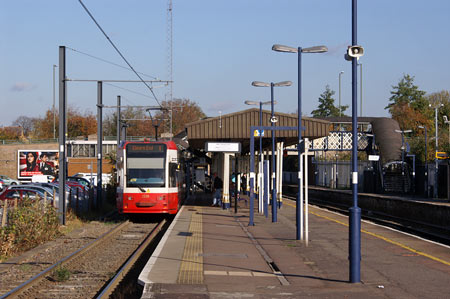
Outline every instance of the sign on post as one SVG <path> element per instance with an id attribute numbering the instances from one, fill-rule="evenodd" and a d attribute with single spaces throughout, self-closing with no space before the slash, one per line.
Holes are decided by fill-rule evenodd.
<path id="1" fill-rule="evenodd" d="M 241 150 L 241 144 L 237 142 L 206 142 L 205 145 L 205 151 L 208 152 L 220 152 L 235 153 L 239 153 Z"/>
<path id="2" fill-rule="evenodd" d="M 436 152 L 435 156 L 437 160 L 438 159 L 447 159 L 449 158 L 449 154 L 446 152 Z"/>
<path id="3" fill-rule="evenodd" d="M 260 130 L 256 129 L 255 131 L 254 129 L 254 136 L 257 137 L 264 137 L 264 130 Z"/>

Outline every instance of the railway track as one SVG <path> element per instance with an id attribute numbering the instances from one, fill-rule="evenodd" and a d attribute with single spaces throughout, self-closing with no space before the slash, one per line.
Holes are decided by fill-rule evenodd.
<path id="1" fill-rule="evenodd" d="M 135 223 L 127 221 L 117 225 L 109 231 L 41 271 L 14 288 L 3 294 L 0 298 L 93 298 L 98 296 L 105 298 L 113 293 L 116 288 L 146 249 L 157 237 L 162 230 L 166 228 L 166 219 L 161 219 L 155 223 Z"/>
<path id="2" fill-rule="evenodd" d="M 369 210 L 361 209 L 361 218 L 382 225 L 390 227 L 398 230 L 416 235 L 429 240 L 448 245 L 450 245 L 450 231 L 446 228 L 422 222 L 417 222 L 389 215 L 385 213 L 381 213 Z M 309 203 L 319 207 L 324 208 L 343 214 L 348 215 L 349 206 L 328 201 L 321 199 L 309 197 Z M 283 196 L 284 198 L 295 201 L 296 197 L 289 193 Z"/>

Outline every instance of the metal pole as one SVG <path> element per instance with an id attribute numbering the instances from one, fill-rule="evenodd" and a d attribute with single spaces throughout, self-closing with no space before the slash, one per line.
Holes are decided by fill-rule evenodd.
<path id="1" fill-rule="evenodd" d="M 362 69 L 362 63 L 358 64 L 360 65 L 360 115 L 362 118 L 363 114 L 363 104 L 362 106 L 363 100 L 363 93 L 362 95 L 363 86 L 362 88 L 363 83 L 362 78 L 363 74 L 362 76 L 363 67 Z"/>
<path id="2" fill-rule="evenodd" d="M 305 138 L 304 141 L 305 147 L 304 154 L 305 158 L 304 165 L 304 171 L 305 175 L 304 184 L 304 188 L 305 196 L 304 194 L 305 204 L 304 212 L 305 214 L 305 245 L 308 246 L 309 238 L 309 198 L 308 194 L 309 190 L 308 185 L 308 149 L 307 144 L 308 142 L 308 138 Z"/>
<path id="3" fill-rule="evenodd" d="M 361 282 L 360 281 L 361 242 L 360 236 L 361 222 L 361 210 L 358 206 L 358 169 L 357 146 L 358 139 L 357 134 L 357 58 L 353 57 L 352 60 L 352 185 L 353 205 L 349 210 L 349 254 L 350 264 L 349 279 L 351 283 Z M 357 45 L 357 0 L 352 0 L 352 45 Z"/>
<path id="4" fill-rule="evenodd" d="M 119 148 L 121 137 L 120 127 L 121 111 L 121 107 L 120 109 L 121 101 L 121 96 L 117 96 L 117 131 L 117 151 L 116 151 L 117 153 Z"/>
<path id="5" fill-rule="evenodd" d="M 298 191 L 296 205 L 296 239 L 298 240 L 302 239 L 302 211 L 303 199 L 302 195 L 303 190 L 302 186 L 303 178 L 301 158 L 301 154 L 302 152 L 301 147 L 302 137 L 301 130 L 302 112 L 301 105 L 302 107 L 301 96 L 301 58 L 302 48 L 298 46 L 298 127 L 297 125 L 298 135 L 297 151 L 298 157 Z"/>
<path id="6" fill-rule="evenodd" d="M 264 161 L 263 164 L 263 168 L 264 182 L 263 187 L 264 185 L 264 194 L 263 198 L 264 202 L 264 214 L 267 219 L 268 217 L 268 208 L 269 192 L 269 188 L 268 169 L 268 161 Z"/>
<path id="7" fill-rule="evenodd" d="M 60 223 L 65 226 L 66 222 L 66 207 L 65 203 L 66 199 L 66 179 L 65 175 L 66 171 L 65 156 L 65 144 L 66 138 L 65 134 L 66 130 L 66 86 L 66 68 L 65 47 L 60 45 L 59 50 L 59 213 L 60 211 L 59 217 Z"/>
<path id="8" fill-rule="evenodd" d="M 403 190 L 401 191 L 405 192 L 405 186 L 404 175 L 405 177 L 404 168 L 404 132 L 402 129 L 401 133 L 402 139 L 402 149 L 401 147 L 402 151 L 402 188 Z"/>
<path id="9" fill-rule="evenodd" d="M 249 209 L 250 209 L 249 214 L 249 222 L 248 226 L 254 226 L 254 179 L 255 175 L 254 156 L 254 136 L 253 132 L 251 132 L 250 137 L 250 149 L 251 153 L 250 160 L 250 176 L 249 180 L 250 186 L 250 195 L 249 202 L 250 200 Z"/>
<path id="10" fill-rule="evenodd" d="M 342 117 L 341 99 L 341 75 L 345 72 L 341 71 L 340 70 L 339 77 L 339 116 Z"/>
<path id="11" fill-rule="evenodd" d="M 260 168 L 262 171 L 262 175 L 260 172 L 258 175 L 259 180 L 258 181 L 259 193 L 258 195 L 259 199 L 263 201 L 262 205 L 259 205 L 263 208 L 264 213 L 268 213 L 264 210 L 266 207 L 264 204 L 264 191 L 262 187 L 263 186 L 263 175 L 265 170 L 264 167 L 262 149 L 262 131 L 264 130 L 259 129 L 259 154 Z M 259 125 L 261 128 L 262 124 L 262 108 L 263 104 L 261 100 L 259 103 L 260 108 L 259 115 Z"/>
<path id="12" fill-rule="evenodd" d="M 435 107 L 435 173 L 434 192 L 434 198 L 438 198 L 438 161 L 437 157 L 438 147 L 438 107 Z"/>
<path id="13" fill-rule="evenodd" d="M 425 132 L 425 165 L 425 176 L 426 187 L 425 189 L 427 199 L 428 197 L 428 173 L 427 152 L 427 128 L 428 127 L 424 126 Z"/>
<path id="14" fill-rule="evenodd" d="M 234 193 L 235 197 L 234 208 L 234 212 L 237 213 L 237 208 L 238 202 L 237 197 L 238 199 L 238 187 L 237 189 L 238 183 L 238 158 L 236 153 L 235 158 L 235 172 L 234 170 L 235 176 L 235 188 Z"/>
<path id="15" fill-rule="evenodd" d="M 55 65 L 53 65 L 53 105 L 52 109 L 53 115 L 53 137 L 55 140 L 56 136 L 56 118 L 55 101 L 55 67 L 58 67 Z"/>
<path id="16" fill-rule="evenodd" d="M 275 170 L 276 172 L 275 157 L 275 130 L 272 130 L 272 173 L 272 222 L 277 222 L 277 208 L 276 191 Z M 271 82 L 271 124 L 272 128 L 274 126 L 274 122 L 272 122 L 274 115 L 274 103 L 273 94 L 274 84 L 275 83 Z"/>
<path id="17" fill-rule="evenodd" d="M 101 207 L 100 206 L 100 202 L 102 198 L 102 81 L 98 81 L 97 84 L 97 141 L 97 208 Z"/>
<path id="18" fill-rule="evenodd" d="M 118 169 L 117 165 L 118 161 L 117 157 L 118 157 L 119 150 L 121 137 L 120 123 L 121 115 L 121 96 L 117 96 L 117 123 L 116 132 L 117 139 L 116 156 L 116 170 Z M 117 173 L 116 178 L 117 176 L 117 183 L 119 183 L 119 176 Z"/>

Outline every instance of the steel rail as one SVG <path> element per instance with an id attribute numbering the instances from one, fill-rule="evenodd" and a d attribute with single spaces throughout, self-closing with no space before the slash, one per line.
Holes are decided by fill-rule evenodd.
<path id="1" fill-rule="evenodd" d="M 125 263 L 111 280 L 108 284 L 96 298 L 109 298 L 125 276 L 126 276 L 137 260 L 142 254 L 148 246 L 154 239 L 158 233 L 162 230 L 167 221 L 166 219 L 163 219 L 152 231 L 135 251 L 133 254 Z"/>
<path id="2" fill-rule="evenodd" d="M 450 245 L 450 238 L 446 227 L 441 227 L 423 222 L 419 222 L 378 212 L 365 209 L 362 209 L 362 213 L 361 215 L 362 219 L 369 220 L 375 223 L 397 229 L 398 230 L 409 233 L 443 244 Z M 326 208 L 332 211 L 346 215 L 348 215 L 348 210 L 346 210 L 347 206 L 342 204 L 332 203 L 328 201 L 315 198 L 310 198 L 310 204 L 315 205 L 319 207 Z M 294 197 L 287 195 L 283 197 L 290 200 L 294 200 Z"/>
<path id="3" fill-rule="evenodd" d="M 12 296 L 17 296 L 21 294 L 35 285 L 44 278 L 46 274 L 47 274 L 54 269 L 59 266 L 65 265 L 81 255 L 87 253 L 91 249 L 95 247 L 106 240 L 110 239 L 110 238 L 130 224 L 130 221 L 126 221 L 107 232 L 103 234 L 98 238 L 92 241 L 85 246 L 72 253 L 41 272 L 23 283 L 7 293 L 1 296 L 0 299 L 6 298 Z"/>

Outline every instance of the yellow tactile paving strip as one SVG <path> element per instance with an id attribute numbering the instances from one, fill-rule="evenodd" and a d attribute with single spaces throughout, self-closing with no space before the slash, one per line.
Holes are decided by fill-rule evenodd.
<path id="1" fill-rule="evenodd" d="M 182 284 L 203 284 L 203 263 L 202 250 L 203 246 L 202 241 L 202 220 L 201 207 L 197 207 L 197 212 L 192 213 L 190 223 L 189 232 L 193 235 L 187 236 L 182 261 L 180 266 L 180 270 L 178 276 L 177 283 Z"/>

